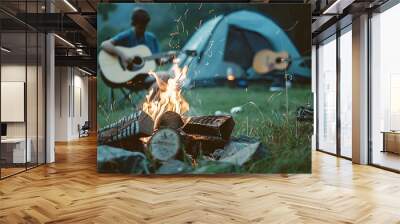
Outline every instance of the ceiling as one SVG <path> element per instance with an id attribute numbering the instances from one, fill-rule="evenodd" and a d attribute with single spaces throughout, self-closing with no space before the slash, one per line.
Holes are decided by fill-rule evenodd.
<path id="1" fill-rule="evenodd" d="M 319 9 L 317 6 L 313 13 L 312 34 L 313 39 L 313 43 L 316 44 L 337 32 L 337 31 L 351 24 L 353 19 L 361 14 L 371 12 L 375 12 L 377 8 L 389 1 L 390 0 L 333 0 L 335 1 L 330 1 L 326 4 L 321 6 Z M 318 2 L 324 2 L 323 1 L 316 1 Z"/>
<path id="2" fill-rule="evenodd" d="M 55 32 L 60 38 L 55 38 L 56 50 L 56 56 L 59 56 L 56 61 L 60 65 L 71 63 L 77 63 L 82 62 L 82 65 L 95 72 L 97 67 L 96 58 L 97 53 L 96 46 L 96 28 L 97 24 L 96 11 L 98 4 L 102 2 L 131 2 L 133 1 L 109 0 L 47 0 L 48 4 L 46 9 L 46 0 L 0 0 L 0 18 L 2 31 L 11 33 L 4 36 L 10 47 L 17 49 L 15 54 L 20 53 L 25 45 L 25 40 L 18 37 L 14 34 L 23 31 L 28 28 L 33 31 L 50 32 Z M 313 19 L 312 29 L 314 38 L 322 33 L 347 14 L 354 14 L 367 8 L 382 4 L 385 0 L 252 0 L 256 2 L 283 3 L 307 3 L 311 4 Z M 34 45 L 29 45 L 28 49 L 28 53 L 34 50 L 29 48 Z M 48 13 L 51 7 L 53 13 Z M 323 13 L 329 9 L 329 14 Z M 341 11 L 338 15 L 335 10 Z M 334 8 L 333 15 L 331 9 Z M 150 2 L 148 0 L 141 2 Z"/>

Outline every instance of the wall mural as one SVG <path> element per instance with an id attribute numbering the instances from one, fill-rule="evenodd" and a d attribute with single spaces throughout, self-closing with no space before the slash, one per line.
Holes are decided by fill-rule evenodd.
<path id="1" fill-rule="evenodd" d="M 246 173 L 311 173 L 311 138 L 313 130 L 313 96 L 311 90 L 311 15 L 309 6 L 300 4 L 272 4 L 152 3 L 102 3 L 98 9 L 98 111 L 98 142 L 97 167 L 99 172 L 111 172 L 135 174 L 193 174 Z"/>

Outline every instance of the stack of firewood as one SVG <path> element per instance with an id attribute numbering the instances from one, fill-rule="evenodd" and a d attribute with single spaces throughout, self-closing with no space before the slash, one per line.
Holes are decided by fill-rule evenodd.
<path id="1" fill-rule="evenodd" d="M 213 116 L 200 116 L 184 118 L 180 115 L 174 112 L 169 111 L 164 113 L 160 118 L 156 125 L 152 118 L 144 112 L 139 111 L 99 130 L 98 133 L 98 143 L 101 145 L 108 145 L 134 151 L 139 151 L 143 152 L 147 155 L 151 155 L 153 159 L 164 160 L 176 159 L 183 151 L 194 158 L 200 155 L 205 155 L 214 153 L 217 149 L 221 149 L 229 142 L 235 123 L 232 117 L 227 115 Z"/>

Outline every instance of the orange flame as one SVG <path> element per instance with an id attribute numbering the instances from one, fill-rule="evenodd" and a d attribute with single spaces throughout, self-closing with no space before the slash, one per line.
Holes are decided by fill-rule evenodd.
<path id="1" fill-rule="evenodd" d="M 156 80 L 157 85 L 159 89 L 151 89 L 149 93 L 146 95 L 146 99 L 142 106 L 143 111 L 150 115 L 153 119 L 155 125 L 158 124 L 160 118 L 163 113 L 170 111 L 183 115 L 189 110 L 189 105 L 188 103 L 181 94 L 182 89 L 182 85 L 187 73 L 188 68 L 186 65 L 182 70 L 177 64 L 173 64 L 172 70 L 174 73 L 174 77 L 169 79 L 166 81 L 162 80 L 157 74 L 153 72 L 149 72 Z"/>

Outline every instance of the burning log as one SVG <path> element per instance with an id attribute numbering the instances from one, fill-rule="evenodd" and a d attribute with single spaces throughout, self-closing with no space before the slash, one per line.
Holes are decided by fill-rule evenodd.
<path id="1" fill-rule="evenodd" d="M 181 115 L 178 114 L 178 113 L 170 111 L 166 111 L 168 112 L 163 113 L 158 121 L 159 122 L 155 124 L 156 129 L 165 128 L 170 128 L 176 130 L 180 128 L 184 125 Z"/>
<path id="2" fill-rule="evenodd" d="M 223 148 L 230 138 L 232 132 L 235 124 L 234 119 L 230 116 L 200 116 L 196 117 L 191 117 L 189 121 L 186 123 L 182 129 L 184 133 L 186 133 L 189 144 L 187 148 L 188 153 L 195 155 L 201 151 L 204 153 L 210 153 L 214 152 L 217 148 Z"/>
<path id="3" fill-rule="evenodd" d="M 183 125 L 182 119 L 179 114 L 172 112 L 165 112 L 160 119 L 159 130 L 154 133 L 149 143 L 150 151 L 153 157 L 160 161 L 164 161 L 176 158 L 183 147 L 187 153 L 194 157 L 198 157 L 202 154 L 208 154 L 213 153 L 216 149 L 224 147 L 229 140 L 235 124 L 231 116 L 207 116 L 191 117 L 187 123 Z"/>
<path id="4" fill-rule="evenodd" d="M 226 115 L 222 115 L 218 116 L 203 116 L 191 117 L 189 121 L 185 125 L 183 128 L 183 131 L 188 134 L 193 135 L 212 137 L 225 140 L 229 140 L 234 127 L 235 123 L 232 116 Z"/>
<path id="5" fill-rule="evenodd" d="M 162 161 L 166 161 L 175 158 L 180 150 L 181 150 L 183 145 L 182 142 L 181 136 L 176 130 L 169 128 L 163 128 L 154 133 L 149 142 L 149 149 L 153 157 L 157 160 Z"/>
<path id="6" fill-rule="evenodd" d="M 139 150 L 143 147 L 139 138 L 151 136 L 153 133 L 154 122 L 151 117 L 144 112 L 140 111 L 132 114 L 128 116 L 122 118 L 118 121 L 103 128 L 98 131 L 98 140 L 99 144 L 106 145 L 110 145 L 133 150 Z"/>
<path id="7" fill-rule="evenodd" d="M 156 88 L 151 89 L 149 93 L 146 95 L 146 99 L 142 107 L 144 112 L 148 113 L 153 119 L 155 124 L 158 124 L 161 117 L 165 112 L 171 111 L 181 115 L 185 114 L 189 109 L 189 105 L 182 95 L 182 83 L 186 76 L 187 72 L 187 67 L 180 69 L 176 63 L 172 69 L 174 72 L 174 77 L 172 77 L 167 80 L 162 80 L 157 74 L 153 72 L 149 72 L 156 80 L 157 85 Z"/>

